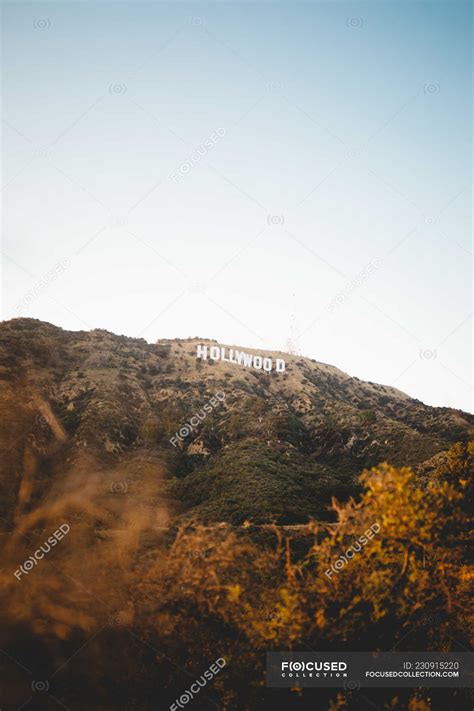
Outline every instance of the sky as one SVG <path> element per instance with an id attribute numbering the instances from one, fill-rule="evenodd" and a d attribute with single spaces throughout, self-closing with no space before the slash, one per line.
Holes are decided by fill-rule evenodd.
<path id="1" fill-rule="evenodd" d="M 101 328 L 153 342 L 165 338 L 200 337 L 260 350 L 291 350 L 338 367 L 353 376 L 399 388 L 427 404 L 472 410 L 471 73 L 471 7 L 469 2 L 292 2 L 7 2 L 3 3 L 2 186 L 2 319 L 31 316 L 71 330 Z"/>

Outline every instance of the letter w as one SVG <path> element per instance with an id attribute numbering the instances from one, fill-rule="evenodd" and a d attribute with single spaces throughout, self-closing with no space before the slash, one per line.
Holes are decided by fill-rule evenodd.
<path id="1" fill-rule="evenodd" d="M 251 354 L 243 353 L 245 352 L 236 351 L 235 354 L 236 359 L 238 364 L 242 365 L 242 364 L 246 366 L 247 367 L 251 367 L 252 363 L 252 356 Z"/>

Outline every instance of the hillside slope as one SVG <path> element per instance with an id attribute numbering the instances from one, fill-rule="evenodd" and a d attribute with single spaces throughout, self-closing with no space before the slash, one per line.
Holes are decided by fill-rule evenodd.
<path id="1" fill-rule="evenodd" d="M 90 494 L 96 505 L 109 505 L 112 495 L 128 492 L 147 503 L 167 508 L 163 524 L 177 516 L 198 518 L 208 521 L 301 523 L 312 517 L 323 517 L 331 496 L 345 497 L 355 491 L 357 474 L 365 467 L 387 460 L 396 465 L 420 465 L 449 447 L 451 443 L 473 437 L 473 416 L 453 409 L 429 407 L 391 387 L 360 381 L 329 365 L 289 354 L 241 349 L 248 353 L 286 360 L 285 372 L 257 370 L 233 363 L 196 358 L 197 345 L 216 346 L 216 342 L 205 339 L 171 340 L 153 344 L 100 330 L 72 332 L 32 319 L 16 319 L 0 324 L 0 364 L 2 419 L 0 442 L 3 463 L 0 478 L 0 514 L 7 529 L 15 519 L 52 497 L 55 489 L 94 484 Z"/>

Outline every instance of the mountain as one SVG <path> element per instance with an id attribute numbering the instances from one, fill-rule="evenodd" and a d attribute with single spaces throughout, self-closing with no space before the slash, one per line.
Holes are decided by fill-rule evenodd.
<path id="1" fill-rule="evenodd" d="M 357 491 L 357 477 L 361 470 L 386 460 L 395 465 L 408 465 L 418 468 L 421 476 L 429 476 L 440 456 L 453 442 L 472 438 L 474 417 L 457 409 L 429 407 L 394 388 L 352 378 L 334 366 L 282 352 L 257 351 L 198 338 L 166 340 L 153 344 L 101 330 L 71 332 L 37 320 L 20 318 L 0 324 L 0 364 L 2 419 L 0 442 L 3 463 L 0 478 L 0 512 L 5 528 L 51 499 L 54 490 L 74 492 L 88 506 L 110 505 L 111 497 L 133 492 L 135 507 L 153 504 L 162 511 L 161 527 L 184 518 L 207 522 L 300 524 L 312 517 L 324 519 L 332 495 L 343 499 Z M 258 358 L 246 368 L 243 354 L 267 358 L 265 371 Z M 207 346 L 206 357 L 197 358 L 198 346 Z M 277 359 L 285 362 L 285 370 L 278 372 Z M 212 348 L 219 359 L 209 357 Z"/>

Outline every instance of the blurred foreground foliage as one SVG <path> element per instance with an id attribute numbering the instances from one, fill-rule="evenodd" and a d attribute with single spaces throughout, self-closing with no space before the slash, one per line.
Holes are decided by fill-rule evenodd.
<path id="1" fill-rule="evenodd" d="M 140 531 L 121 558 L 108 558 L 96 540 L 79 561 L 73 544 L 53 579 L 46 563 L 36 569 L 34 594 L 26 581 L 15 589 L 15 603 L 5 602 L 2 618 L 24 642 L 32 628 L 36 634 L 32 649 L 48 649 L 47 657 L 58 667 L 58 645 L 52 630 L 61 629 L 61 637 L 72 653 L 86 639 L 89 652 L 65 667 L 62 677 L 63 699 L 73 687 L 77 708 L 83 708 L 77 677 L 87 679 L 88 694 L 94 689 L 97 709 L 153 709 L 158 698 L 166 708 L 220 656 L 228 663 L 194 702 L 192 708 L 214 708 L 243 711 L 261 709 L 365 710 L 374 707 L 384 711 L 470 710 L 469 691 L 452 689 L 274 690 L 265 689 L 265 650 L 361 650 L 462 651 L 470 645 L 469 610 L 472 570 L 469 564 L 469 540 L 474 443 L 454 445 L 425 485 L 409 467 L 395 468 L 385 463 L 361 474 L 362 496 L 331 503 L 332 522 L 313 522 L 296 526 L 258 525 L 248 521 L 237 527 L 226 524 L 207 526 L 187 522 L 154 545 Z M 326 571 L 375 524 L 376 531 L 338 572 L 327 575 Z M 62 574 L 80 582 L 77 586 L 62 583 Z M 60 660 L 68 658 L 68 650 L 62 650 Z M 28 595 L 23 604 L 18 601 L 21 594 Z"/>

